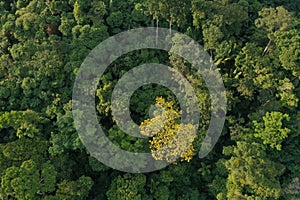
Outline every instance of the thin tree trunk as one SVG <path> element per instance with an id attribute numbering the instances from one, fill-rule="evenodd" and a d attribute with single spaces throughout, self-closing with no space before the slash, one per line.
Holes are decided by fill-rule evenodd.
<path id="1" fill-rule="evenodd" d="M 270 39 L 267 45 L 264 50 L 262 55 L 264 56 L 267 52 L 271 44 L 272 40 Z"/>

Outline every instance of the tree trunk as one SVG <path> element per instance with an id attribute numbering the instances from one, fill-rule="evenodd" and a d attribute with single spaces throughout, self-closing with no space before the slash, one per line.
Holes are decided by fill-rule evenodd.
<path id="1" fill-rule="evenodd" d="M 262 55 L 264 56 L 267 52 L 271 44 L 272 40 L 270 39 L 267 45 L 264 50 Z"/>

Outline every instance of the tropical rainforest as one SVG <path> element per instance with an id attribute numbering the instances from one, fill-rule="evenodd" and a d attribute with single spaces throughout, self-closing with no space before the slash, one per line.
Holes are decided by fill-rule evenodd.
<path id="1" fill-rule="evenodd" d="M 299 108 L 300 86 L 300 0 L 109 0 L 0 0 L 0 195 L 0 199 L 37 200 L 84 200 L 203 200 L 207 199 L 230 200 L 300 200 L 300 112 Z M 144 85 L 134 92 L 130 101 L 131 117 L 141 128 L 144 135 L 149 135 L 144 125 L 155 122 L 159 123 L 162 116 L 152 117 L 148 114 L 152 104 L 165 106 L 168 119 L 164 129 L 152 138 L 134 138 L 121 131 L 112 116 L 111 105 L 111 94 L 118 80 L 130 69 L 143 63 L 165 63 L 183 74 L 193 87 L 199 100 L 201 115 L 196 138 L 192 138 L 193 143 L 177 160 L 161 170 L 145 173 L 126 173 L 107 166 L 93 157 L 83 144 L 75 127 L 72 112 L 72 88 L 78 71 L 83 61 L 92 49 L 104 40 L 121 32 L 140 27 L 159 27 L 176 30 L 194 39 L 209 53 L 222 77 L 226 90 L 227 103 L 225 124 L 221 136 L 213 149 L 206 157 L 199 159 L 198 153 L 210 120 L 210 96 L 203 78 L 195 73 L 193 66 L 181 57 L 161 50 L 145 49 L 130 52 L 114 61 L 100 78 L 95 97 L 97 116 L 108 138 L 118 147 L 133 152 L 148 152 L 159 149 L 173 138 L 175 129 L 179 126 L 176 120 L 180 115 L 180 108 L 175 96 L 168 88 L 155 84 Z M 169 155 L 165 155 L 152 155 L 159 160 Z M 187 131 L 193 128 L 186 124 Z"/>

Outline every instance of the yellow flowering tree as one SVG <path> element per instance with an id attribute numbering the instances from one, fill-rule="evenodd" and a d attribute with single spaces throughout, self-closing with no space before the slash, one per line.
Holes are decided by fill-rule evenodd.
<path id="1" fill-rule="evenodd" d="M 156 97 L 156 109 L 153 113 L 154 117 L 153 117 L 142 122 L 140 126 L 140 130 L 141 134 L 145 136 L 152 137 L 150 141 L 150 147 L 152 154 L 153 158 L 157 160 L 164 160 L 168 162 L 173 162 L 179 158 L 183 161 L 190 161 L 194 154 L 194 147 L 192 143 L 196 137 L 196 127 L 192 124 L 181 124 L 180 121 L 181 112 L 174 107 L 174 101 L 170 101 L 166 102 L 162 97 Z"/>

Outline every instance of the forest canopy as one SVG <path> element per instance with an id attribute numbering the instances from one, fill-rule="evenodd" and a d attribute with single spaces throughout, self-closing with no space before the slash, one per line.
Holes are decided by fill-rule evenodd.
<path id="1" fill-rule="evenodd" d="M 260 200 L 275 199 L 292 200 L 300 199 L 300 112 L 299 108 L 300 88 L 300 1 L 282 0 L 261 1 L 257 0 L 74 0 L 0 0 L 0 186 L 0 199 L 33 200 L 37 199 L 54 200 L 58 199 L 123 200 L 176 200 L 235 199 Z M 152 136 L 146 125 L 160 123 L 163 117 L 167 122 L 157 135 L 148 139 L 129 136 L 118 127 L 112 115 L 111 102 L 112 91 L 120 78 L 128 71 L 139 65 L 147 63 L 163 63 L 180 72 L 192 85 L 198 98 L 201 115 L 196 137 L 182 137 L 180 141 L 191 143 L 183 154 L 179 146 L 172 146 L 172 153 L 153 154 L 153 158 L 158 160 L 167 158 L 171 161 L 177 156 L 178 160 L 161 170 L 148 173 L 126 173 L 110 168 L 93 157 L 83 144 L 75 127 L 72 112 L 72 90 L 77 73 L 86 56 L 102 41 L 121 32 L 140 27 L 159 27 L 176 30 L 190 37 L 204 47 L 220 72 L 226 89 L 227 105 L 226 115 L 226 119 L 222 134 L 215 147 L 205 158 L 199 159 L 198 153 L 209 125 L 211 100 L 204 80 L 186 60 L 175 54 L 153 49 L 144 49 L 130 52 L 117 59 L 108 67 L 99 81 L 95 97 L 97 116 L 106 136 L 117 146 L 130 152 L 153 152 L 160 149 L 174 137 L 181 111 L 175 95 L 167 88 L 157 84 L 147 84 L 135 91 L 130 100 L 131 116 L 145 136 Z M 149 116 L 151 105 L 156 105 L 166 108 L 165 115 Z M 188 133 L 196 128 L 190 124 L 184 124 L 184 130 Z"/>

